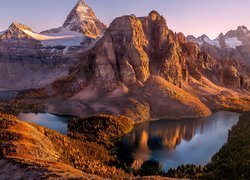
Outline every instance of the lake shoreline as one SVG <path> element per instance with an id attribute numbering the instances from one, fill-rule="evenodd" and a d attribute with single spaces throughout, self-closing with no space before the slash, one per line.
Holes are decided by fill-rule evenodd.
<path id="1" fill-rule="evenodd" d="M 214 151 L 209 152 L 209 157 L 216 153 L 220 148 L 226 141 L 227 132 L 231 127 L 230 123 L 235 121 L 230 120 L 230 117 L 238 117 L 240 114 L 225 111 L 221 111 L 213 114 L 212 116 L 204 118 L 190 118 L 175 120 L 177 119 L 162 119 L 153 121 L 149 121 L 142 123 L 134 125 L 132 132 L 143 127 L 148 127 L 151 129 L 150 126 L 155 126 L 155 130 L 150 133 L 145 137 L 149 136 L 147 144 L 152 144 L 151 147 L 153 145 L 150 136 L 160 130 L 160 134 L 169 132 L 171 133 L 175 133 L 179 132 L 178 136 L 188 143 L 189 141 L 192 142 L 194 138 L 196 133 L 202 132 L 200 136 L 206 132 L 204 128 L 208 126 L 207 128 L 216 127 L 216 118 L 223 118 L 224 126 L 220 125 L 219 127 L 223 127 L 224 137 L 225 138 L 221 138 L 218 134 L 214 140 L 210 140 L 213 142 L 217 139 L 226 139 L 217 145 L 213 143 L 215 147 L 211 149 Z M 41 126 L 45 126 L 46 127 L 57 131 L 65 135 L 68 135 L 68 125 L 72 118 L 75 118 L 72 116 L 64 116 L 60 115 L 58 116 L 53 114 L 43 113 L 33 114 L 35 113 L 28 113 L 26 115 L 22 113 L 20 113 L 24 115 L 21 119 L 19 114 L 18 118 L 30 123 L 35 123 Z M 174 144 L 170 143 L 167 149 L 178 148 L 180 144 L 179 140 Z M 145 129 L 141 129 L 137 134 L 137 135 L 144 131 L 145 134 Z M 121 138 L 121 140 L 130 135 L 131 132 Z M 145 140 L 139 140 L 138 138 L 137 142 L 145 142 Z M 169 139 L 172 134 L 166 134 Z M 172 140 L 168 139 L 162 141 L 167 142 Z M 201 152 L 207 148 L 200 148 Z M 176 129 L 175 131 L 175 126 L 182 129 Z M 204 166 L 208 161 L 202 163 Z M 208 136 L 213 131 L 210 130 Z M 156 144 L 156 148 L 160 145 Z M 196 158 L 190 158 L 193 159 L 198 159 Z M 195 134 L 191 134 L 195 132 Z M 163 125 L 156 125 L 161 124 Z M 228 124 L 227 126 L 224 125 Z M 187 150 L 183 151 L 186 152 Z"/>

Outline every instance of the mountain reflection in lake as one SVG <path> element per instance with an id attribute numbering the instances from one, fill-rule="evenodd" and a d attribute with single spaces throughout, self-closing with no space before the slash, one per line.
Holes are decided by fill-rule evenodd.
<path id="1" fill-rule="evenodd" d="M 214 154 L 226 143 L 228 135 L 228 131 L 232 126 L 236 124 L 239 119 L 239 114 L 228 112 L 218 112 L 207 118 L 188 119 L 176 120 L 167 120 L 165 119 L 143 124 L 137 127 L 119 143 L 119 158 L 129 166 L 138 170 L 144 162 L 150 160 L 159 162 L 163 167 L 164 171 L 170 168 L 175 168 L 179 165 L 184 164 L 190 164 L 203 165 L 209 162 L 213 154 Z"/>

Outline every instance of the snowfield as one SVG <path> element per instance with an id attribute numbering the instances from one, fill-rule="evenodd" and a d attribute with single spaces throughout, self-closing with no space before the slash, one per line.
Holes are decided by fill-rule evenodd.
<path id="1" fill-rule="evenodd" d="M 216 47 L 221 48 L 220 45 L 219 41 L 217 40 L 212 40 L 207 37 L 205 37 L 204 40 L 205 42 L 211 45 L 216 46 Z"/>
<path id="2" fill-rule="evenodd" d="M 213 46 L 215 46 L 219 48 L 221 48 L 220 42 L 219 42 L 218 38 L 217 38 L 213 40 L 212 40 L 206 36 L 203 38 L 204 37 L 200 37 L 196 39 L 192 40 L 194 42 L 200 45 L 201 46 L 205 43 L 209 44 Z M 243 44 L 243 42 L 236 37 L 226 37 L 225 40 L 226 47 L 229 48 L 236 49 L 236 47 L 244 45 Z"/>
<path id="3" fill-rule="evenodd" d="M 42 45 L 46 47 L 51 46 L 51 47 L 58 46 L 67 46 L 65 47 L 74 46 L 80 46 L 84 39 L 83 35 L 81 33 L 77 33 L 72 31 L 64 30 L 66 31 L 61 31 L 57 33 L 51 33 L 50 35 L 46 35 L 35 33 L 31 31 L 27 30 L 21 30 L 25 33 L 35 39 L 39 41 L 41 41 Z"/>
<path id="4" fill-rule="evenodd" d="M 231 38 L 226 38 L 225 40 L 227 47 L 235 49 L 237 46 L 241 46 L 242 45 L 242 41 L 239 40 L 235 37 Z"/>

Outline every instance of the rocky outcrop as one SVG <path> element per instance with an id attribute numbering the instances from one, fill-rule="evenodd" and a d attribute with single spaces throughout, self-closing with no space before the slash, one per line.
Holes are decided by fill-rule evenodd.
<path id="1" fill-rule="evenodd" d="M 73 138 L 75 138 L 83 140 L 92 141 L 101 143 L 105 143 L 114 141 L 122 137 L 127 134 L 132 130 L 133 126 L 133 120 L 123 116 L 114 117 L 116 116 L 102 115 L 103 114 L 95 116 L 86 118 L 75 118 L 70 121 L 68 127 L 69 136 Z"/>
<path id="2" fill-rule="evenodd" d="M 99 19 L 96 18 L 95 14 L 92 9 L 88 6 L 84 0 L 79 0 L 68 16 L 62 27 L 57 28 L 41 32 L 43 34 L 47 34 L 63 33 L 66 31 L 71 31 L 75 32 L 80 33 L 84 36 L 87 36 L 92 38 L 96 38 L 102 35 L 106 29 L 106 25 L 102 23 Z"/>
<path id="3" fill-rule="evenodd" d="M 131 86 L 137 82 L 144 83 L 150 75 L 157 75 L 165 77 L 169 81 L 180 86 L 182 79 L 182 69 L 179 50 L 180 44 L 176 39 L 177 38 L 172 31 L 168 29 L 165 19 L 153 10 L 148 17 L 140 18 L 135 17 L 134 15 L 121 17 L 114 20 L 102 38 L 90 52 L 90 56 L 92 56 L 96 64 L 94 77 L 96 82 L 103 80 L 106 80 L 107 83 L 112 82 L 112 84 L 106 84 L 106 86 L 110 88 L 114 87 L 117 83 L 121 82 L 127 86 Z"/>

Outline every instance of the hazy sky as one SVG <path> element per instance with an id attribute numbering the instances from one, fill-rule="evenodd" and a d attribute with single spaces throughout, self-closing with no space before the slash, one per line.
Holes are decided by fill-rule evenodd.
<path id="1" fill-rule="evenodd" d="M 193 34 L 197 36 L 201 35 L 205 33 L 212 38 L 216 36 L 221 32 L 227 32 L 228 30 L 235 29 L 240 25 L 244 25 L 250 28 L 250 0 L 85 0 L 93 9 L 100 20 L 108 24 L 116 17 L 129 14 L 135 14 L 139 16 L 145 16 L 152 10 L 156 10 L 166 18 L 169 27 L 176 32 L 182 32 L 186 35 Z M 12 22 L 19 22 L 27 25 L 37 32 L 44 30 L 61 26 L 72 8 L 76 5 L 77 0 L 0 0 L 1 4 L 0 9 L 0 31 L 7 29 Z"/>

